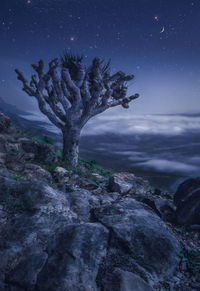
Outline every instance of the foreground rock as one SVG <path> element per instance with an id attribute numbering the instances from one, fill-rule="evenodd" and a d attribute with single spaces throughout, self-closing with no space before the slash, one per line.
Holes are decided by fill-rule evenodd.
<path id="1" fill-rule="evenodd" d="M 185 225 L 189 225 L 196 224 L 200 225 L 200 178 L 195 178 L 197 179 L 189 179 L 183 182 L 178 188 L 174 196 L 174 202 L 177 208 L 176 212 L 177 222 L 180 224 Z"/>
<path id="2" fill-rule="evenodd" d="M 160 219 L 160 218 L 151 211 L 150 208 L 132 199 L 125 199 L 115 204 L 103 207 L 95 210 L 94 215 L 95 218 L 110 230 L 110 242 L 107 256 L 102 267 L 102 276 L 101 280 L 104 281 L 104 279 L 110 271 L 120 266 L 120 269 L 129 271 L 140 276 L 147 281 L 151 282 L 162 279 L 163 277 L 172 275 L 179 261 L 178 256 L 180 250 L 178 242 L 173 234 Z"/>
<path id="3" fill-rule="evenodd" d="M 132 193 L 142 194 L 146 193 L 149 189 L 149 183 L 141 178 L 135 176 L 134 174 L 124 172 L 126 173 L 117 173 L 112 175 L 109 179 L 108 185 L 108 189 L 113 192 L 117 192 L 121 194 Z"/>
<path id="4" fill-rule="evenodd" d="M 0 203 L 7 214 L 4 218 L 4 222 L 0 226 L 0 234 L 1 238 L 0 243 L 0 290 L 7 290 L 8 286 L 13 287 L 18 286 L 27 290 L 37 282 L 37 274 L 39 273 L 47 258 L 46 252 L 47 242 L 50 237 L 60 233 L 69 223 L 78 221 L 77 215 L 69 209 L 68 202 L 64 194 L 46 184 L 41 181 L 25 182 L 24 183 L 11 180 L 5 177 L 0 177 L 0 190 L 1 196 Z M 14 291 L 19 289 L 10 289 Z M 25 277 L 24 272 L 28 275 Z"/>
<path id="5" fill-rule="evenodd" d="M 167 276 L 171 276 L 178 263 L 179 246 L 177 240 L 156 214 L 147 206 L 132 199 L 125 199 L 112 203 L 105 201 L 104 206 L 88 191 L 83 189 L 75 192 L 62 192 L 41 181 L 35 180 L 31 182 L 14 181 L 5 176 L 0 176 L 0 183 L 2 223 L 0 229 L 1 238 L 0 251 L 0 290 L 81 290 L 85 291 L 96 290 L 100 287 L 104 290 L 116 290 L 116 274 L 120 271 L 120 279 L 118 285 L 119 290 L 140 290 L 144 289 L 151 290 L 150 286 Z M 92 211 L 94 206 L 98 207 Z"/>
<path id="6" fill-rule="evenodd" d="M 56 290 L 97 290 L 96 283 L 96 279 L 99 268 L 99 265 L 106 254 L 108 239 L 108 235 L 109 231 L 103 226 L 101 224 L 89 223 L 84 224 L 73 224 L 69 225 L 57 236 L 53 240 L 49 242 L 49 246 L 47 250 L 49 257 L 44 267 L 38 276 L 37 287 L 41 290 L 53 291 Z"/>

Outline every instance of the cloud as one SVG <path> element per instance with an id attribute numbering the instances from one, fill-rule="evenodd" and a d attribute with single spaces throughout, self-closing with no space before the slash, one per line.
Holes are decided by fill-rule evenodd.
<path id="1" fill-rule="evenodd" d="M 143 134 L 176 135 L 181 135 L 187 132 L 200 131 L 200 116 L 166 115 L 140 115 L 130 116 L 130 115 L 122 117 L 110 114 L 112 115 L 105 115 L 99 116 L 88 122 L 83 131 L 83 135 L 98 135 L 104 133 L 129 134 Z"/>
<path id="2" fill-rule="evenodd" d="M 195 133 L 200 132 L 200 116 L 186 115 L 129 115 L 123 116 L 105 113 L 90 120 L 83 129 L 82 135 L 92 135 L 111 134 L 115 134 L 138 135 L 138 139 L 140 138 L 139 135 L 149 135 L 180 136 L 184 134 L 193 132 Z M 28 112 L 31 114 L 23 117 L 33 121 L 35 120 L 39 121 L 46 122 L 49 130 L 53 132 L 57 132 L 57 129 L 53 126 L 51 124 L 46 117 L 38 112 Z"/>
<path id="3" fill-rule="evenodd" d="M 172 161 L 163 159 L 152 159 L 145 162 L 134 164 L 134 166 L 140 166 L 138 167 L 144 166 L 142 167 L 153 169 L 157 171 L 164 172 L 169 172 L 173 173 L 173 172 L 185 174 L 190 174 L 198 172 L 200 169 L 200 167 L 195 166 L 193 165 L 180 162 L 176 161 Z"/>

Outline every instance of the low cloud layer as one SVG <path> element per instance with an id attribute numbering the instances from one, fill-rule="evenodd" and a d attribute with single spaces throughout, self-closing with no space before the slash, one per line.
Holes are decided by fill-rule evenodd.
<path id="1" fill-rule="evenodd" d="M 180 135 L 184 134 L 188 132 L 200 132 L 200 115 L 135 115 L 130 115 L 120 116 L 107 113 L 98 116 L 92 119 L 87 123 L 82 132 L 83 135 L 96 135 L 108 133 L 121 134 L 138 134 L 173 135 Z M 58 130 L 55 127 L 51 125 L 46 117 L 38 113 L 31 113 L 28 117 L 24 115 L 24 117 L 34 121 L 35 120 L 46 122 L 49 129 L 54 132 Z"/>
<path id="2" fill-rule="evenodd" d="M 160 159 L 150 159 L 150 160 L 140 163 L 136 163 L 135 166 L 149 168 L 149 169 L 153 169 L 159 172 L 168 172 L 175 173 L 173 172 L 184 174 L 182 175 L 189 174 L 196 174 L 199 170 L 200 172 L 200 167 L 185 163 L 176 161 Z"/>
<path id="3" fill-rule="evenodd" d="M 178 135 L 193 131 L 200 131 L 200 116 L 166 115 L 135 115 L 129 116 L 129 115 L 122 117 L 114 115 L 103 115 L 95 118 L 88 123 L 84 130 L 84 134 L 88 135 L 92 135 L 106 133 L 132 134 L 150 134 L 173 135 Z"/>

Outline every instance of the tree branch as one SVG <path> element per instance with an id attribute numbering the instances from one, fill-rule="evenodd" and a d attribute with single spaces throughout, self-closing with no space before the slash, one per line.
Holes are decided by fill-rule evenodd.
<path id="1" fill-rule="evenodd" d="M 80 89 L 76 86 L 71 78 L 70 73 L 69 75 L 69 70 L 65 68 L 63 68 L 62 71 L 62 78 L 64 81 L 68 90 L 72 92 L 74 97 L 75 97 L 74 104 L 72 102 L 72 107 L 77 107 L 82 105 L 82 99 L 80 93 Z M 76 106 L 73 106 L 74 105 Z"/>
<path id="2" fill-rule="evenodd" d="M 15 71 L 17 75 L 18 80 L 20 80 L 23 84 L 23 91 L 25 91 L 29 96 L 33 96 L 35 95 L 35 91 L 32 87 L 28 85 L 28 81 L 24 78 L 23 74 L 17 69 L 15 69 Z"/>

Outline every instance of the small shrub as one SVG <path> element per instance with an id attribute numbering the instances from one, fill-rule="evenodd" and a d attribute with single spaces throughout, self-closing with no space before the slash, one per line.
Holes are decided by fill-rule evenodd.
<path id="1" fill-rule="evenodd" d="M 32 141 L 34 141 L 40 144 L 45 144 L 47 143 L 43 140 L 36 137 L 32 137 L 32 139 L 31 137 Z"/>
<path id="2" fill-rule="evenodd" d="M 14 152 L 16 154 L 20 153 L 19 152 L 19 150 L 18 150 L 14 148 L 13 147 L 12 152 Z"/>
<path id="3" fill-rule="evenodd" d="M 57 150 L 56 154 L 58 158 L 62 159 L 62 150 L 60 149 L 58 150 Z"/>
<path id="4" fill-rule="evenodd" d="M 45 136 L 44 137 L 43 139 L 46 144 L 53 144 L 53 142 L 49 137 Z"/>
<path id="5" fill-rule="evenodd" d="M 17 181 L 21 178 L 23 177 L 23 173 L 20 173 L 15 176 L 11 177 L 11 179 Z"/>
<path id="6" fill-rule="evenodd" d="M 104 168 L 98 165 L 96 161 L 95 160 L 87 161 L 84 160 L 79 158 L 79 165 L 85 167 L 85 171 L 87 169 L 89 174 L 90 173 L 93 172 L 98 174 L 106 178 L 109 178 L 112 173 L 112 171 Z"/>
<path id="7" fill-rule="evenodd" d="M 33 136 L 27 131 L 23 131 L 23 134 L 29 138 L 33 141 L 34 141 L 40 144 L 53 144 L 53 141 L 48 137 L 46 136 L 45 135 L 43 139 L 39 138 L 35 136 Z"/>

